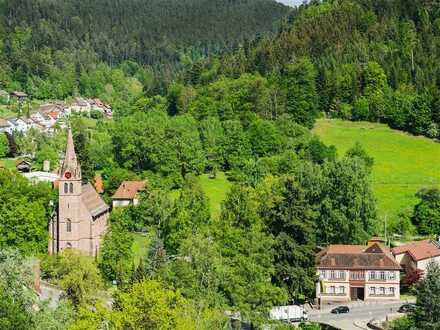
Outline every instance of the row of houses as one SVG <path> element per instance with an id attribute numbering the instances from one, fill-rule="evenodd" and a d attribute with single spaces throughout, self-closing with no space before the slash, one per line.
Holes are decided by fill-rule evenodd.
<path id="1" fill-rule="evenodd" d="M 432 240 L 424 240 L 402 245 L 391 249 L 384 245 L 380 239 L 373 238 L 365 245 L 330 245 L 317 254 L 317 269 L 319 280 L 316 286 L 316 295 L 319 304 L 357 300 L 371 301 L 400 300 L 401 275 L 416 272 L 423 276 L 429 263 L 440 261 L 440 243 Z"/>
<path id="2" fill-rule="evenodd" d="M 63 102 L 49 104 L 45 104 L 39 107 L 36 112 L 31 113 L 29 117 L 25 117 L 6 119 L 0 118 L 0 132 L 7 132 L 11 134 L 14 132 L 25 132 L 32 128 L 37 129 L 41 131 L 48 132 L 52 129 L 57 122 L 58 122 L 62 128 L 64 125 L 64 119 L 74 113 L 85 113 L 89 114 L 94 111 L 100 112 L 108 118 L 112 118 L 112 110 L 110 105 L 104 103 L 98 99 L 92 99 L 88 100 L 79 98 L 67 103 Z"/>

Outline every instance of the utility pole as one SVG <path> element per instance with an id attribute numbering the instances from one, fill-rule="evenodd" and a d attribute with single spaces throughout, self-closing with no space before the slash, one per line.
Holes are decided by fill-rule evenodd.
<path id="1" fill-rule="evenodd" d="M 387 232 L 387 217 L 386 213 L 384 217 L 384 221 L 385 237 L 385 242 L 388 247 Z"/>

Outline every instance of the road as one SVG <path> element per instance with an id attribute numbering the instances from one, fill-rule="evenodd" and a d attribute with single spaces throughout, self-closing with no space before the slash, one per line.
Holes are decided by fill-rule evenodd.
<path id="1" fill-rule="evenodd" d="M 379 304 L 381 303 L 361 306 L 354 306 L 350 308 L 350 312 L 345 314 L 331 314 L 330 310 L 320 311 L 313 311 L 309 312 L 309 319 L 312 321 L 321 322 L 345 330 L 359 330 L 360 328 L 354 325 L 354 321 L 367 322 L 374 318 L 379 319 L 385 319 L 386 315 L 391 313 L 395 313 L 400 306 L 404 304 L 404 302 L 399 302 L 395 303 Z"/>

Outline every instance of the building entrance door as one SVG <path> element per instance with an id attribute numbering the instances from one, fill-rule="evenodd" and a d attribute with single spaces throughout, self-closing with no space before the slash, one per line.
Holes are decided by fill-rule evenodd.
<path id="1" fill-rule="evenodd" d="M 352 301 L 363 300 L 364 300 L 365 291 L 364 287 L 351 287 L 350 290 L 350 297 Z"/>

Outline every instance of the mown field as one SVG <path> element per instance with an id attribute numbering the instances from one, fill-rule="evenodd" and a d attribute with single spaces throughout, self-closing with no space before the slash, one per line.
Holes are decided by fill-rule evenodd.
<path id="1" fill-rule="evenodd" d="M 440 186 L 440 144 L 427 138 L 414 136 L 398 131 L 390 129 L 387 125 L 364 122 L 353 122 L 338 120 L 320 119 L 313 130 L 325 143 L 335 145 L 338 151 L 338 157 L 342 155 L 357 142 L 360 142 L 374 160 L 372 179 L 373 188 L 378 204 L 379 213 L 381 217 L 387 216 L 390 221 L 395 220 L 399 213 L 407 209 L 412 209 L 417 200 L 415 194 L 421 187 Z"/>

